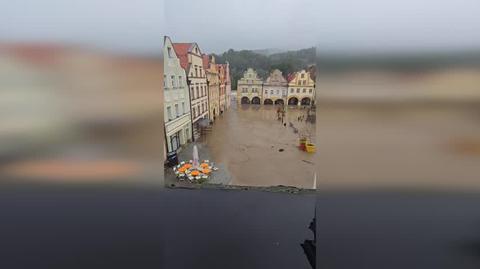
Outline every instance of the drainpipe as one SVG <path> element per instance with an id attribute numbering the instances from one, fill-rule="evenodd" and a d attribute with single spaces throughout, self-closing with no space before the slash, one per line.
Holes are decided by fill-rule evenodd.
<path id="1" fill-rule="evenodd" d="M 186 77 L 187 84 L 187 88 L 189 104 L 190 108 L 191 126 L 190 131 L 191 129 L 191 134 L 192 142 L 195 142 L 195 139 L 193 129 L 193 115 L 192 110 L 193 112 L 192 105 L 192 100 L 190 94 L 190 89 L 191 81 L 190 79 Z"/>
<path id="2" fill-rule="evenodd" d="M 165 158 L 164 162 L 168 161 L 167 160 L 167 153 L 169 152 L 168 148 L 168 144 L 166 132 L 165 122 L 164 124 L 164 129 L 165 145 Z"/>
<path id="3" fill-rule="evenodd" d="M 207 108 L 208 112 L 207 110 L 208 113 L 207 114 L 210 121 L 210 96 L 209 97 L 210 89 L 210 83 L 208 79 L 206 80 L 207 84 L 207 98 L 208 104 Z"/>

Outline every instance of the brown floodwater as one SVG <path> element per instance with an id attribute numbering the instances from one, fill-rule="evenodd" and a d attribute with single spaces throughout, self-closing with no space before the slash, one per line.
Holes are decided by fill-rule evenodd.
<path id="1" fill-rule="evenodd" d="M 217 118 L 212 127 L 212 131 L 202 136 L 200 142 L 205 143 L 212 157 L 216 162 L 225 164 L 232 176 L 231 185 L 254 186 L 271 186 L 284 185 L 310 189 L 315 188 L 314 177 L 315 169 L 314 154 L 301 151 L 298 147 L 300 136 L 308 137 L 313 143 L 315 139 L 315 124 L 309 122 L 296 120 L 299 116 L 307 114 L 307 109 L 295 108 L 288 108 L 286 114 L 286 127 L 278 120 L 275 106 L 251 105 L 240 105 L 232 104 L 231 108 L 221 116 Z M 294 126 L 299 132 L 294 132 Z"/>
<path id="2" fill-rule="evenodd" d="M 317 110 L 319 128 L 317 134 L 319 152 L 316 162 L 320 164 L 317 177 L 317 185 L 318 189 L 339 188 L 388 188 L 395 187 L 450 190 L 480 190 L 480 108 L 479 104 L 451 103 L 416 103 L 385 102 L 380 104 L 371 103 L 355 104 L 319 104 Z"/>
<path id="3" fill-rule="evenodd" d="M 446 191 L 459 190 L 479 191 L 480 184 L 480 70 L 476 68 L 450 68 L 394 71 L 387 71 L 364 68 L 331 74 L 322 74 L 322 84 L 317 96 L 317 185 L 320 190 L 341 188 L 346 189 L 397 188 Z"/>

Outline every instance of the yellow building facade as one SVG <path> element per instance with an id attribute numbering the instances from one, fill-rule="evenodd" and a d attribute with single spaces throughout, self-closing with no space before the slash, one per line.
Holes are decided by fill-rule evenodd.
<path id="1" fill-rule="evenodd" d="M 301 70 L 290 75 L 288 79 L 288 85 L 287 104 L 291 106 L 293 105 L 304 106 L 308 106 L 314 104 L 315 96 L 315 81 L 311 77 L 309 72 L 305 70 Z"/>
<path id="2" fill-rule="evenodd" d="M 238 81 L 237 86 L 237 102 L 240 104 L 262 104 L 262 94 L 263 82 L 258 76 L 257 72 L 253 68 L 248 68 L 244 73 L 243 77 Z"/>

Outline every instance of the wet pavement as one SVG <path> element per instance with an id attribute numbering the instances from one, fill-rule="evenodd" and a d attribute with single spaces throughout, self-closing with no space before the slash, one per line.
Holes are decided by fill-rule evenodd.
<path id="1" fill-rule="evenodd" d="M 231 175 L 226 166 L 222 163 L 218 163 L 214 162 L 212 157 L 208 149 L 207 145 L 200 143 L 191 143 L 182 148 L 178 155 L 179 162 L 191 160 L 193 157 L 193 146 L 197 145 L 200 161 L 207 160 L 211 160 L 210 164 L 215 167 L 220 168 L 216 171 L 213 171 L 210 176 L 208 180 L 209 184 L 216 184 L 226 185 L 230 184 L 231 180 Z M 191 187 L 193 183 L 188 180 L 178 180 L 175 175 L 172 168 L 168 168 L 165 172 L 166 186 L 187 187 Z"/>

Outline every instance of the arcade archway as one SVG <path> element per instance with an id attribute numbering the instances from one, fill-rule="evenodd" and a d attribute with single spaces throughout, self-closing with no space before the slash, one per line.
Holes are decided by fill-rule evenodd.
<path id="1" fill-rule="evenodd" d="M 311 103 L 311 99 L 307 97 L 303 98 L 301 101 L 301 105 L 310 105 Z"/>
<path id="2" fill-rule="evenodd" d="M 288 105 L 298 105 L 298 98 L 294 97 L 291 97 L 288 101 Z"/>
<path id="3" fill-rule="evenodd" d="M 241 98 L 241 104 L 250 104 L 250 102 L 249 98 L 244 96 L 244 97 Z"/>

